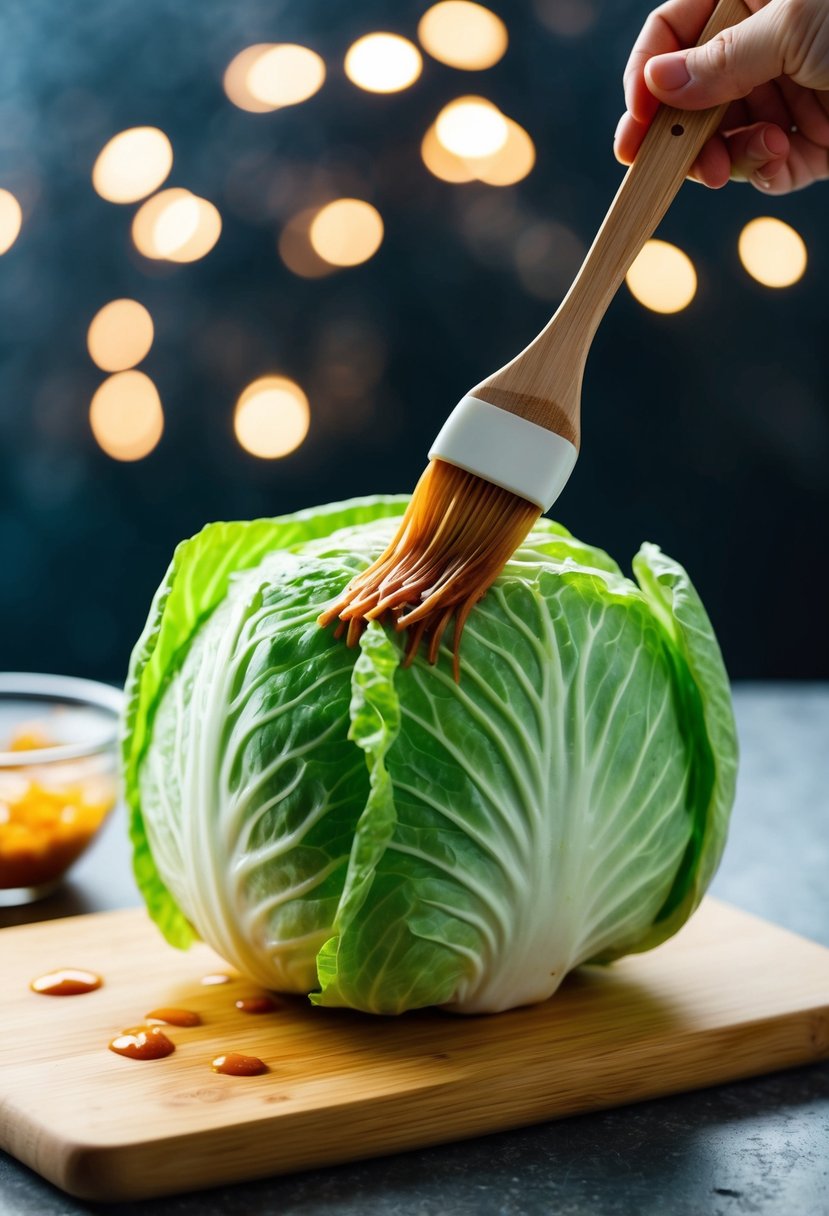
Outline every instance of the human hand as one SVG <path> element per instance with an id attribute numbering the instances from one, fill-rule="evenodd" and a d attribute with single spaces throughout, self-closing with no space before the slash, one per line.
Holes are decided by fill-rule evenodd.
<path id="1" fill-rule="evenodd" d="M 614 152 L 621 163 L 631 164 L 661 101 L 679 109 L 700 110 L 730 101 L 719 130 L 704 146 L 689 175 L 711 188 L 721 188 L 729 179 L 744 180 L 771 194 L 784 194 L 829 177 L 829 0 L 745 0 L 753 14 L 699 48 L 693 47 L 714 8 L 713 0 L 668 0 L 650 14 L 634 46 L 623 77 L 627 110 L 615 131 Z"/>

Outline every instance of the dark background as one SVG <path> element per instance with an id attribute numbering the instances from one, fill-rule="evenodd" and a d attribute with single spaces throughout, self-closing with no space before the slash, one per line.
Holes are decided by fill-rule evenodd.
<path id="1" fill-rule="evenodd" d="M 459 72 L 425 57 L 422 79 L 406 92 L 382 97 L 358 90 L 342 75 L 342 56 L 355 37 L 380 28 L 413 38 L 427 0 L 205 0 L 195 5 L 173 0 L 3 0 L 0 16 L 0 180 L 25 206 L 23 232 L 0 264 L 0 668 L 61 671 L 119 681 L 175 542 L 212 519 L 275 514 L 352 495 L 410 489 L 423 467 L 429 442 L 457 398 L 531 339 L 559 300 L 621 177 L 610 143 L 622 107 L 621 70 L 649 5 L 639 0 L 518 0 L 491 4 L 507 22 L 512 43 L 503 61 L 485 73 Z M 688 567 L 709 609 L 733 677 L 829 677 L 824 566 L 829 515 L 828 186 L 773 200 L 742 184 L 715 193 L 687 184 L 658 233 L 688 251 L 699 273 L 699 292 L 688 310 L 668 317 L 648 312 L 622 288 L 595 340 L 584 383 L 582 460 L 553 513 L 575 533 L 610 550 L 625 568 L 642 539 L 655 540 Z M 224 222 L 220 242 L 204 260 L 183 267 L 148 263 L 135 252 L 128 233 L 135 207 L 107 204 L 91 189 L 90 168 L 107 138 L 132 125 L 159 125 L 172 140 L 176 158 L 171 179 L 216 202 Z M 88 401 L 104 377 L 86 354 L 86 327 L 103 303 L 123 295 L 139 299 L 153 314 L 156 340 L 142 368 L 156 381 L 165 410 L 166 431 L 156 451 L 136 464 L 116 463 L 99 450 L 88 427 Z M 419 158 L 420 139 L 443 103 L 469 91 L 484 93 L 530 131 L 539 152 L 536 170 L 517 187 L 453 186 L 434 179 Z M 381 210 L 387 233 L 378 255 L 364 265 L 315 282 L 294 277 L 275 252 L 279 230 L 295 212 L 336 193 L 364 196 Z M 261 41 L 299 41 L 325 56 L 329 76 L 321 92 L 302 105 L 260 116 L 230 104 L 220 84 L 226 63 L 243 47 Z M 294 377 L 310 395 L 312 422 L 307 442 L 283 461 L 260 461 L 242 451 L 232 435 L 233 405 L 247 382 L 269 371 Z M 748 219 L 776 214 L 801 232 L 811 257 L 804 280 L 785 291 L 764 289 L 745 273 L 737 257 L 737 236 Z M 541 300 L 515 270 L 522 239 L 542 251 L 529 273 Z M 570 15 L 587 27 L 578 36 L 561 32 Z"/>

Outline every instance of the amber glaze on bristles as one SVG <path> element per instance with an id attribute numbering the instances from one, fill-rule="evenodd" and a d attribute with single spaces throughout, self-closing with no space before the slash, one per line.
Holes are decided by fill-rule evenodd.
<path id="1" fill-rule="evenodd" d="M 542 513 L 536 505 L 438 458 L 429 463 L 416 488 L 395 535 L 385 552 L 369 567 L 350 581 L 338 600 L 318 618 L 323 627 L 338 619 L 337 637 L 345 633 L 347 645 L 355 645 L 367 621 L 389 619 L 398 631 L 409 630 L 404 663 L 409 665 L 425 640 L 429 663 L 435 663 L 443 635 L 454 614 L 455 620 L 453 642 L 455 680 L 459 679 L 459 646 L 464 624 L 473 606 L 480 600 Z"/>

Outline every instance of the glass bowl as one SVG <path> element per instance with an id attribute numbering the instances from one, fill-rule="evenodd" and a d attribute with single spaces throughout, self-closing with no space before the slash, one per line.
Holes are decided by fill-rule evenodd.
<path id="1" fill-rule="evenodd" d="M 118 689 L 89 680 L 44 674 L 0 673 L 0 907 L 26 903 L 50 894 L 91 842 L 117 800 L 118 722 L 123 696 Z"/>

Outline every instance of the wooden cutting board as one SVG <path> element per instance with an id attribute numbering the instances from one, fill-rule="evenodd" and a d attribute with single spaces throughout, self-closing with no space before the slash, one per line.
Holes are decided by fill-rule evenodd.
<path id="1" fill-rule="evenodd" d="M 201 985 L 202 975 L 228 970 L 206 946 L 181 954 L 166 946 L 141 909 L 110 912 L 0 931 L 0 973 L 3 983 L 0 1047 L 0 1145 L 59 1186 L 81 1198 L 115 1200 L 144 1198 L 423 1146 L 709 1085 L 808 1062 L 829 1055 L 829 950 L 711 899 L 677 937 L 656 950 L 604 968 L 581 968 L 548 1003 L 487 1017 L 458 1017 L 434 1010 L 388 1019 L 312 1008 L 301 998 L 282 999 L 278 1011 L 257 1016 L 238 1012 L 235 1000 L 260 991 L 241 977 L 215 988 Z M 190 1029 L 165 1028 L 178 1048 L 169 1058 L 141 1063 L 106 1050 L 111 1038 L 161 1004 L 199 1011 L 204 1024 Z M 83 996 L 59 998 L 36 995 L 27 986 L 41 971 L 70 966 L 88 968 L 105 976 L 103 988 Z M 236 1049 L 266 1060 L 269 1074 L 250 1078 L 216 1075 L 209 1065 L 214 1055 Z"/>

